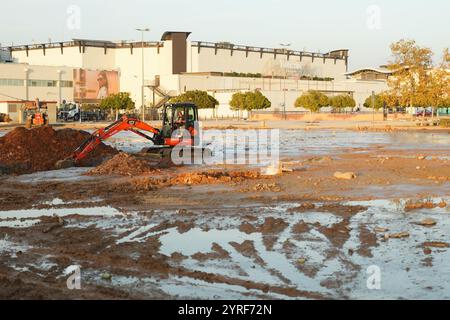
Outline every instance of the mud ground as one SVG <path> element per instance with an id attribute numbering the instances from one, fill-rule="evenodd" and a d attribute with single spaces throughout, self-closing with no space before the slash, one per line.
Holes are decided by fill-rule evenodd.
<path id="1" fill-rule="evenodd" d="M 91 168 L 77 168 L 18 176 L 0 176 L 0 299 L 176 299 L 180 298 L 233 299 L 355 299 L 450 298 L 450 153 L 446 147 L 435 148 L 420 144 L 408 149 L 397 148 L 388 141 L 365 147 L 343 146 L 338 154 L 332 151 L 314 155 L 293 154 L 282 158 L 286 171 L 276 176 L 262 176 L 258 168 L 246 166 L 174 167 L 128 176 L 87 174 Z M 81 271 L 81 290 L 68 290 L 69 266 L 79 266 Z M 381 287 L 375 290 L 367 283 L 374 266 L 380 269 Z M 334 177 L 336 171 L 355 173 L 356 179 L 341 180 Z"/>

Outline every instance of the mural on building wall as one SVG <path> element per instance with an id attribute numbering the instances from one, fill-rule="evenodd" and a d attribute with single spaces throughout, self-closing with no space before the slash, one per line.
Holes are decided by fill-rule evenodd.
<path id="1" fill-rule="evenodd" d="M 90 102 L 97 102 L 111 94 L 115 94 L 119 92 L 119 77 L 117 71 L 97 71 L 81 69 L 74 69 L 74 73 L 73 77 L 74 81 L 74 97 L 75 101 Z"/>

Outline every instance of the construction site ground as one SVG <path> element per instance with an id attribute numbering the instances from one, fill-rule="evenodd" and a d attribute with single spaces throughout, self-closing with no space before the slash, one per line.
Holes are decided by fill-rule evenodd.
<path id="1" fill-rule="evenodd" d="M 418 126 L 422 121 L 431 120 L 430 118 L 421 119 L 420 117 L 416 119 L 406 120 L 369 121 L 341 120 L 316 121 L 302 120 L 268 120 L 264 121 L 260 120 L 217 119 L 206 120 L 202 121 L 203 128 L 208 129 L 263 129 L 267 128 L 272 129 L 296 129 L 305 130 L 328 129 L 337 129 L 363 131 L 401 131 L 405 130 L 414 131 L 445 131 L 449 130 L 438 126 Z M 83 130 L 87 130 L 107 127 L 112 122 L 60 122 L 52 125 L 59 128 L 73 128 Z M 0 131 L 7 131 L 19 125 L 12 123 L 0 123 Z M 148 121 L 149 124 L 158 127 L 162 121 L 158 120 L 156 121 Z"/>
<path id="2" fill-rule="evenodd" d="M 412 131 L 326 129 L 318 130 L 285 129 L 280 130 L 280 155 L 285 172 L 272 176 L 261 175 L 260 167 L 252 165 L 228 165 L 164 167 L 131 155 L 146 145 L 146 140 L 128 133 L 112 138 L 108 144 L 124 153 L 111 153 L 108 160 L 96 166 L 0 175 L 0 299 L 199 299 L 450 299 L 450 131 Z M 81 290 L 69 290 L 66 283 L 74 266 L 79 266 L 81 273 Z M 335 172 L 354 172 L 352 179 L 338 179 Z M 371 283 L 370 278 L 379 271 L 380 283 Z"/>

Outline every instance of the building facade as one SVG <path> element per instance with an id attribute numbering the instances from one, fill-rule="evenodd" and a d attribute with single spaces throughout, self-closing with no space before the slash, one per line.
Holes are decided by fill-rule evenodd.
<path id="1" fill-rule="evenodd" d="M 42 100 L 57 101 L 64 99 L 73 99 L 73 69 L 66 67 L 41 66 L 18 63 L 0 63 L 0 100 L 18 100 L 33 101 L 37 98 Z"/>
<path id="2" fill-rule="evenodd" d="M 297 110 L 294 106 L 295 99 L 305 91 L 315 89 L 330 95 L 346 93 L 354 96 L 360 107 L 372 91 L 379 92 L 386 89 L 386 80 L 375 78 L 359 78 L 348 72 L 349 51 L 345 49 L 335 50 L 327 53 L 307 52 L 283 49 L 244 46 L 227 43 L 212 43 L 197 41 L 189 41 L 189 32 L 165 32 L 160 41 L 148 42 L 117 42 L 76 39 L 68 42 L 7 47 L 14 63 L 10 64 L 0 64 L 0 99 L 7 99 L 1 94 L 22 99 L 40 98 L 44 100 L 69 100 L 76 99 L 81 96 L 74 92 L 79 80 L 73 78 L 74 70 L 87 70 L 99 72 L 117 72 L 120 91 L 129 92 L 138 107 L 142 105 L 141 93 L 142 83 L 144 83 L 144 102 L 146 106 L 159 105 L 171 97 L 188 90 L 206 90 L 215 95 L 221 104 L 219 108 L 229 113 L 228 101 L 234 92 L 259 89 L 272 101 L 272 111 L 286 110 L 291 111 Z M 142 79 L 142 53 L 144 57 L 144 79 Z"/>

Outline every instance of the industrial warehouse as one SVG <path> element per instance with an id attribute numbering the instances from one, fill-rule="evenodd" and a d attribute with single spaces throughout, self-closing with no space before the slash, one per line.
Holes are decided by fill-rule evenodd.
<path id="1" fill-rule="evenodd" d="M 190 90 L 205 90 L 220 102 L 216 110 L 200 110 L 202 117 L 234 117 L 237 112 L 230 109 L 229 102 L 234 92 L 260 90 L 271 102 L 271 108 L 264 113 L 297 112 L 294 103 L 298 96 L 310 90 L 321 91 L 329 96 L 347 94 L 353 97 L 359 110 L 364 110 L 364 100 L 374 92 L 379 93 L 387 88 L 386 82 L 389 71 L 381 69 L 366 69 L 348 72 L 349 51 L 344 49 L 336 50 L 325 53 L 294 51 L 286 48 L 278 49 L 262 48 L 224 43 L 212 43 L 189 40 L 190 32 L 165 32 L 159 42 L 119 42 L 84 40 L 79 39 L 67 42 L 16 46 L 4 48 L 3 52 L 9 52 L 9 63 L 0 63 L 0 101 L 34 100 L 53 101 L 59 104 L 64 100 L 82 103 L 93 103 L 101 98 L 100 88 L 106 93 L 129 92 L 138 107 L 142 107 L 142 95 L 146 109 L 163 106 L 170 98 Z M 103 78 L 104 83 L 100 87 L 98 78 Z"/>

